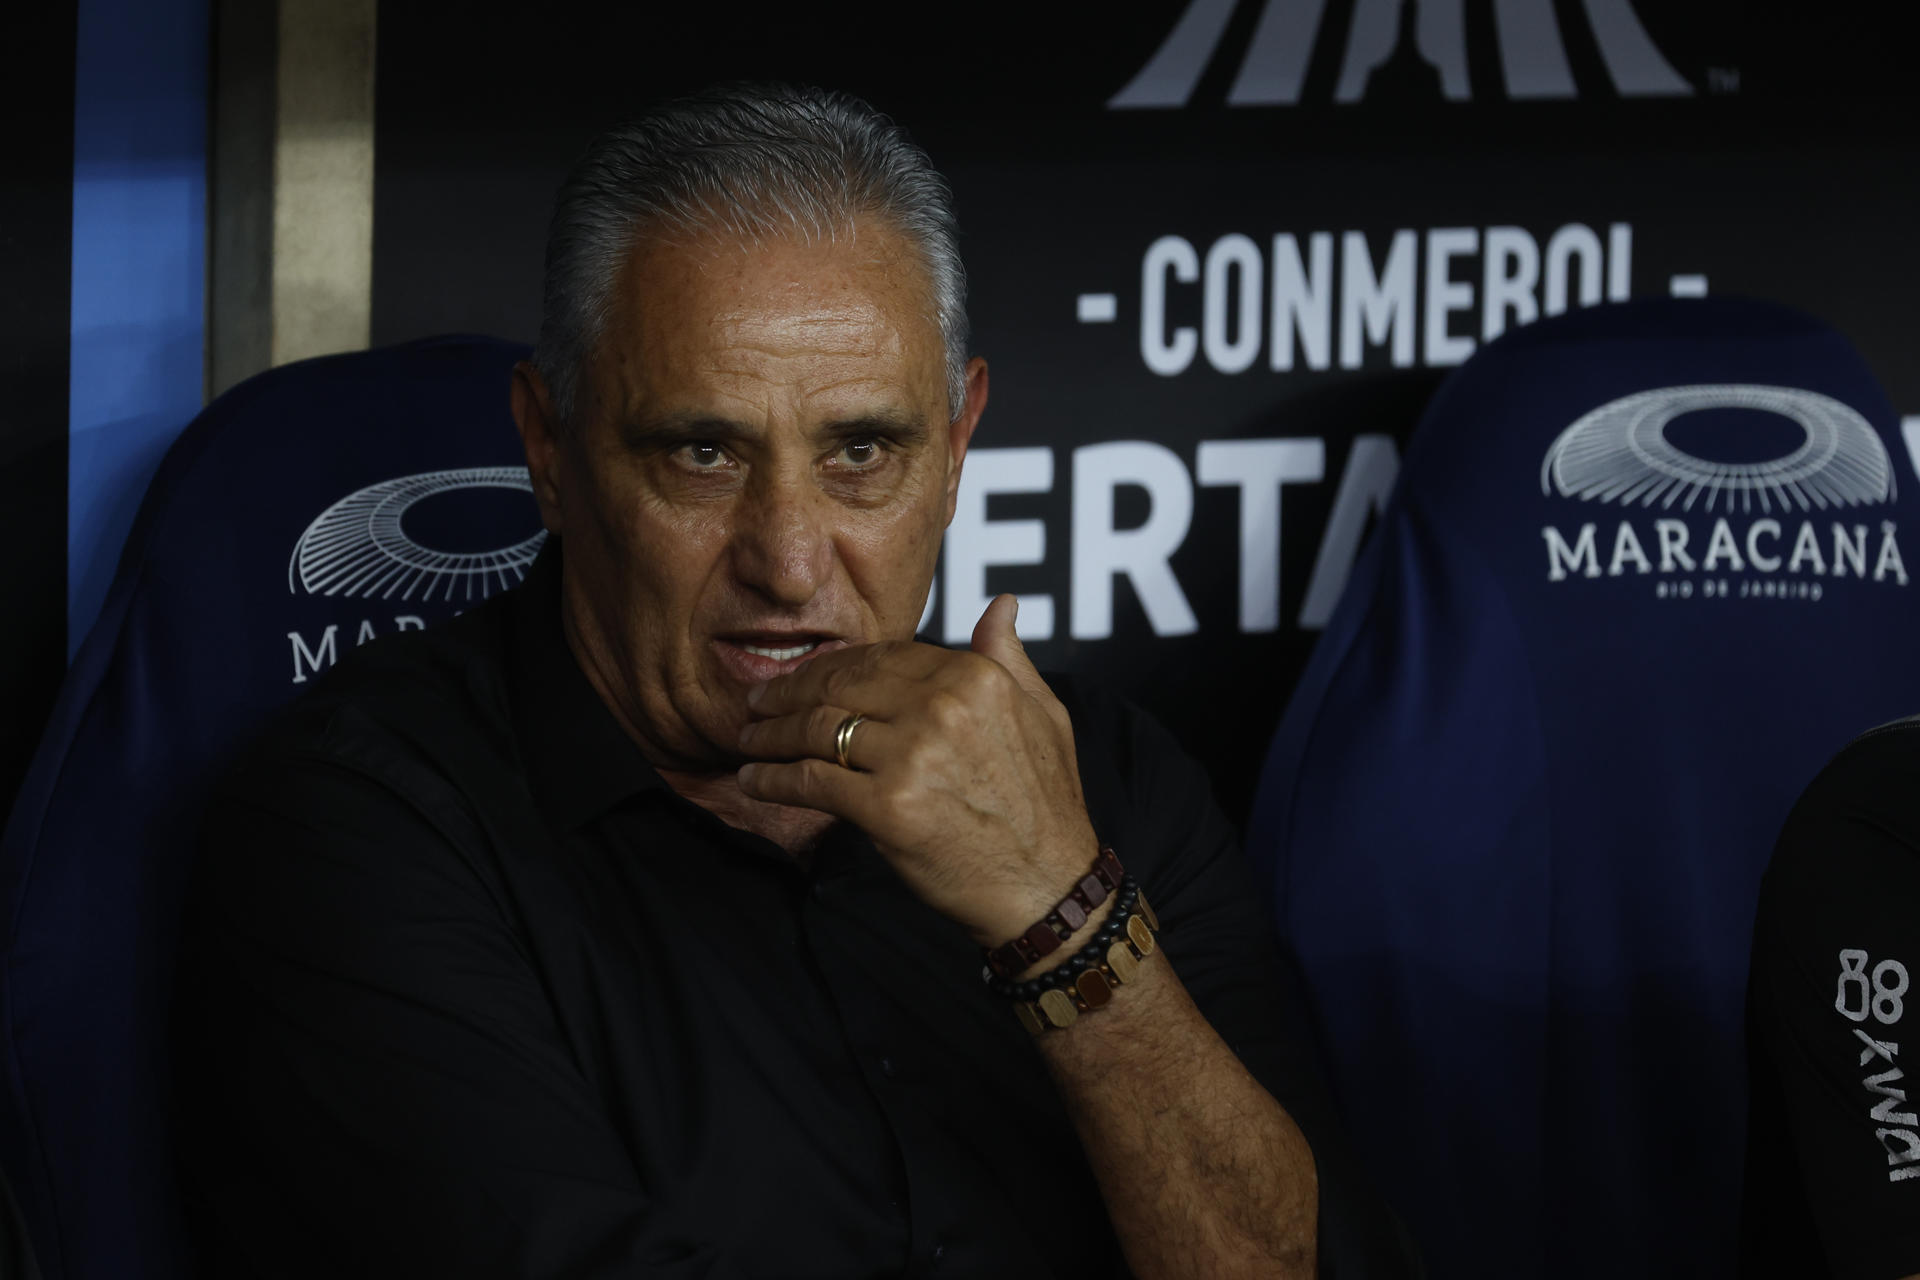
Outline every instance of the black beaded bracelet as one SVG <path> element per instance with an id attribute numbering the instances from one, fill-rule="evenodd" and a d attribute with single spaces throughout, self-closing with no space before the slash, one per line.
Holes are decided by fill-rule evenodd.
<path id="1" fill-rule="evenodd" d="M 1155 912 L 1144 893 L 1132 885 L 1125 912 L 1116 910 L 1113 922 L 1115 937 L 1104 954 L 1087 961 L 1085 950 L 1060 966 L 1024 983 L 1009 983 L 995 989 L 1013 997 L 1010 1002 L 1017 1020 L 1033 1036 L 1043 1035 L 1048 1029 L 1070 1027 L 1082 1014 L 1097 1011 L 1110 1004 L 1118 987 L 1135 981 L 1144 963 L 1157 951 L 1156 934 L 1160 926 Z"/>
<path id="2" fill-rule="evenodd" d="M 997 995 L 1018 1001 L 1035 1001 L 1046 991 L 1071 986 L 1081 973 L 1099 964 L 1113 943 L 1126 931 L 1140 896 L 1140 886 L 1129 876 L 1123 880 L 1111 914 L 1088 943 L 1066 961 L 1029 980 L 1017 981 L 996 976 L 989 967 L 983 966 L 982 981 Z"/>

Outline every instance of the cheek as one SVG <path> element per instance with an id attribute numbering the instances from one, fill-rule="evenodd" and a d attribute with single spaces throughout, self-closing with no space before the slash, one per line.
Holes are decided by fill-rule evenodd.
<path id="1" fill-rule="evenodd" d="M 731 522 L 723 507 L 691 509 L 663 504 L 643 504 L 635 509 L 629 527 L 629 553 L 634 564 L 645 566 L 644 572 L 661 594 L 674 602 L 671 616 L 683 617 L 713 577 L 731 538 Z"/>
<path id="2" fill-rule="evenodd" d="M 657 631 L 668 618 L 685 618 L 728 541 L 729 520 L 725 504 L 687 506 L 663 501 L 642 478 L 616 476 L 599 494 L 601 525 L 623 585 L 628 607 L 643 629 Z"/>
<path id="3" fill-rule="evenodd" d="M 902 503 L 861 522 L 846 532 L 842 547 L 859 594 L 885 625 L 903 623 L 909 630 L 917 625 L 925 591 L 939 549 L 945 513 L 941 494 L 929 494 L 911 503 Z"/>
<path id="4" fill-rule="evenodd" d="M 634 554 L 658 558 L 684 557 L 698 561 L 708 560 L 727 544 L 733 522 L 731 508 L 723 504 L 680 505 L 642 499 L 634 504 L 628 518 L 628 536 Z"/>

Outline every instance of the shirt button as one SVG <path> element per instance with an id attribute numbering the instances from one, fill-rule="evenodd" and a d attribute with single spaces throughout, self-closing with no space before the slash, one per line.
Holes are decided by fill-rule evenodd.
<path id="1" fill-rule="evenodd" d="M 883 1076 L 889 1079 L 895 1078 L 897 1074 L 896 1066 L 891 1058 L 882 1056 L 879 1061 L 879 1068 Z"/>
<path id="2" fill-rule="evenodd" d="M 936 1264 L 940 1262 L 944 1256 L 945 1248 L 944 1244 L 936 1243 L 932 1252 L 931 1259 Z"/>

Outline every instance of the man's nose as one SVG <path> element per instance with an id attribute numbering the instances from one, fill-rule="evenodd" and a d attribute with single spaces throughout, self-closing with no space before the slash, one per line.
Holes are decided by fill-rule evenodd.
<path id="1" fill-rule="evenodd" d="M 749 488 L 738 511 L 733 546 L 734 569 L 741 582 L 775 604 L 794 608 L 808 603 L 828 579 L 833 559 L 832 503 L 804 478 L 762 474 Z"/>

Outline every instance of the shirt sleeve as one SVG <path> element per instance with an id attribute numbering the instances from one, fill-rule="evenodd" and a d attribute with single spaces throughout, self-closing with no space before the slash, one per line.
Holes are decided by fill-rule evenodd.
<path id="1" fill-rule="evenodd" d="M 1920 1272 L 1920 1099 L 1915 1093 L 1913 1061 L 1920 1058 L 1920 1020 L 1912 978 L 1920 969 L 1920 848 L 1914 844 L 1913 778 L 1882 771 L 1872 757 L 1841 760 L 1802 800 L 1787 824 L 1764 882 L 1756 927 L 1749 1000 L 1754 1070 L 1771 1074 L 1755 1081 L 1756 1097 L 1771 1098 L 1783 1114 L 1772 1118 L 1785 1135 L 1831 1274 L 1841 1280 L 1893 1280 Z"/>
<path id="2" fill-rule="evenodd" d="M 1279 943 L 1235 830 L 1215 802 L 1208 774 L 1151 716 L 1117 701 L 1084 696 L 1074 707 L 1084 776 L 1092 784 L 1088 753 L 1104 749 L 1117 755 L 1125 801 L 1102 796 L 1097 783 L 1088 786 L 1095 822 L 1126 823 L 1127 830 L 1101 829 L 1127 863 L 1128 849 L 1152 853 L 1153 861 L 1139 877 L 1162 923 L 1161 941 L 1200 1011 L 1249 1071 L 1290 1115 L 1313 1150 L 1319 1184 L 1319 1274 L 1349 1280 L 1410 1276 L 1422 1273 L 1412 1243 L 1350 1151 L 1325 1081 L 1308 1006 L 1295 963 Z"/>
<path id="3" fill-rule="evenodd" d="M 210 815 L 189 911 L 176 1026 L 178 1125 L 188 1197 L 208 1273 L 217 1276 L 732 1277 L 718 1242 L 682 1238 L 667 1207 L 649 1197 L 598 1096 L 566 1047 L 549 1003 L 500 902 L 449 819 L 334 761 L 295 759 L 252 770 L 244 786 L 229 787 Z"/>

